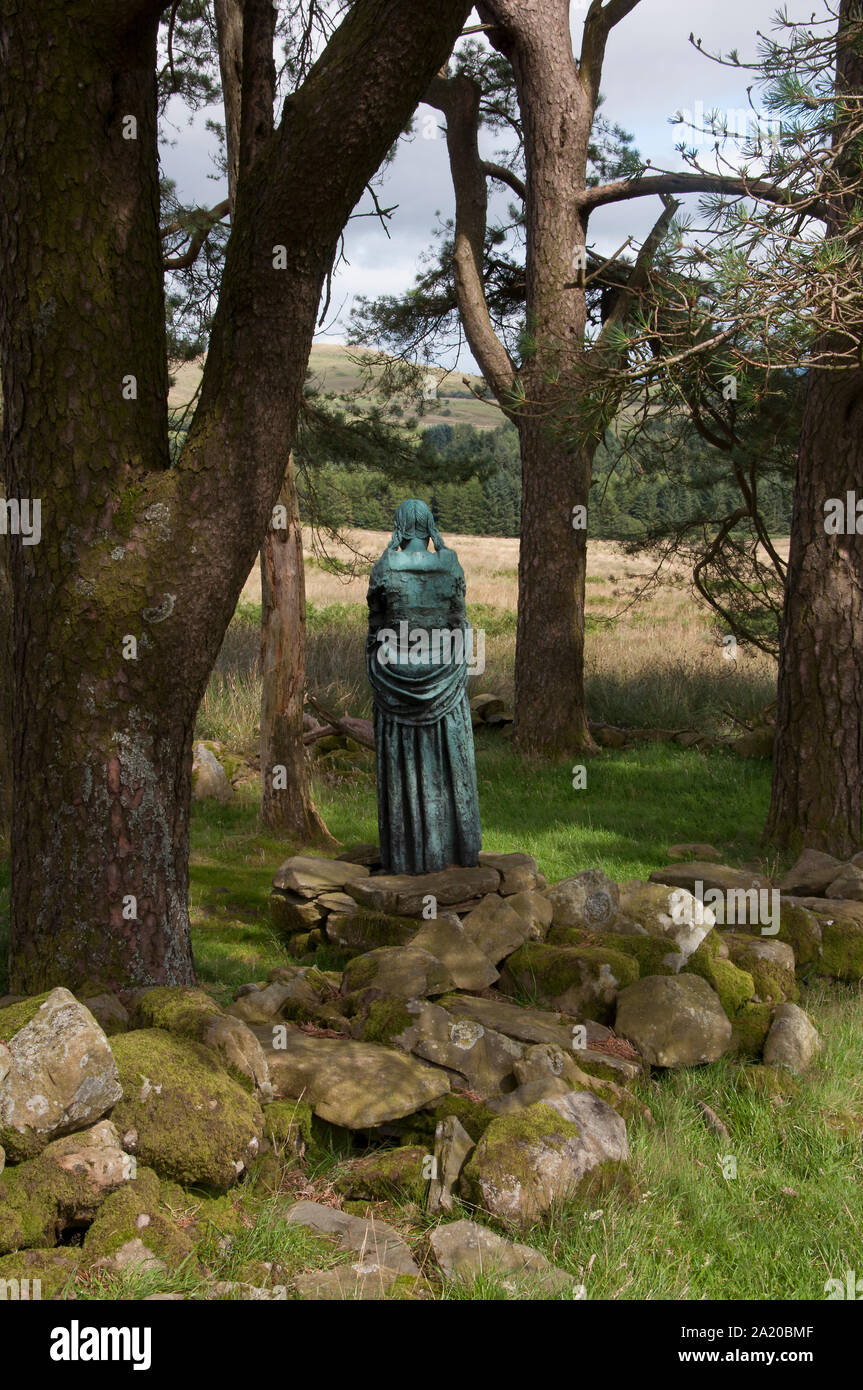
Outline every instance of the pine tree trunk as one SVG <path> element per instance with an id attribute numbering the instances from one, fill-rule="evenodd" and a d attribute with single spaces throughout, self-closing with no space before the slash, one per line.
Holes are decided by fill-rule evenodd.
<path id="1" fill-rule="evenodd" d="M 262 630 L 261 653 L 262 678 L 261 721 L 262 818 L 267 826 L 303 841 L 332 841 L 311 797 L 303 729 L 305 678 L 305 594 L 302 539 L 293 461 L 291 460 L 277 505 L 284 508 L 285 527 L 270 526 L 260 555 L 262 590 Z"/>
<path id="2" fill-rule="evenodd" d="M 14 536 L 10 546 L 15 607 L 11 989 L 23 993 L 93 980 L 115 988 L 193 981 L 187 901 L 191 749 L 196 711 L 288 466 L 321 291 L 346 220 L 434 72 L 443 64 L 468 11 L 462 0 L 441 0 L 432 14 L 402 0 L 357 0 L 240 188 L 198 407 L 179 461 L 170 465 L 163 276 L 159 215 L 156 83 L 158 0 L 42 0 L 35 6 L 0 0 L 0 371 L 4 389 L 3 460 L 7 497 L 42 501 L 42 541 L 27 548 Z"/>
<path id="3" fill-rule="evenodd" d="M 824 502 L 835 497 L 844 502 L 849 491 L 863 497 L 863 375 L 856 370 L 840 372 L 813 371 L 808 385 L 798 463 L 783 622 L 772 793 L 764 839 L 783 849 L 816 848 L 846 859 L 861 849 L 861 805 L 863 782 L 863 535 L 826 534 Z"/>
<path id="4" fill-rule="evenodd" d="M 550 438 L 543 413 L 517 416 L 522 462 L 522 498 L 514 724 L 514 742 L 521 751 L 554 755 L 596 751 L 588 729 L 584 685 L 584 624 L 587 530 L 573 527 L 573 507 L 587 506 L 590 476 L 590 459 L 576 456 Z"/>

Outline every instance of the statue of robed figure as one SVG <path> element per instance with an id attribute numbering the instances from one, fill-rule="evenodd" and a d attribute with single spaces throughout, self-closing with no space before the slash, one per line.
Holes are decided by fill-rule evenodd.
<path id="1" fill-rule="evenodd" d="M 369 624 L 366 655 L 367 671 L 373 689 L 377 768 L 378 816 L 382 865 L 386 872 L 416 874 L 437 871 L 451 865 L 476 867 L 481 840 L 474 747 L 467 688 L 472 634 L 466 616 L 464 575 L 455 551 L 445 546 L 426 503 L 410 498 L 398 508 L 391 542 L 372 570 L 368 592 Z"/>

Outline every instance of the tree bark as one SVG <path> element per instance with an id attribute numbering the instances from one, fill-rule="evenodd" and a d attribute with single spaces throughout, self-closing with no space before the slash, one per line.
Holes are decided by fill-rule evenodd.
<path id="1" fill-rule="evenodd" d="M 461 0 L 440 0 L 433 12 L 403 0 L 357 0 L 247 173 L 240 171 L 235 218 L 198 406 L 181 459 L 169 467 L 165 338 L 159 212 L 155 69 L 159 5 L 0 1 L 0 370 L 4 391 L 3 451 L 7 496 L 42 500 L 42 542 L 27 548 L 13 536 L 15 691 L 11 988 L 24 994 L 95 978 L 114 988 L 192 981 L 187 900 L 191 748 L 196 709 L 287 469 L 321 289 L 343 225 L 463 25 L 469 6 Z"/>
<path id="2" fill-rule="evenodd" d="M 764 832 L 765 840 L 782 849 L 816 848 L 846 859 L 860 850 L 863 785 L 863 534 L 858 534 L 852 508 L 850 534 L 830 534 L 825 527 L 825 502 L 863 494 L 863 371 L 856 367 L 837 370 L 810 368 L 798 460 L 782 628 L 771 802 Z M 846 22 L 860 17 L 860 0 L 840 0 L 835 88 L 838 94 L 851 93 L 854 103 L 863 89 L 863 57 L 858 46 L 840 42 Z M 834 200 L 825 221 L 828 238 L 844 230 L 856 212 L 856 192 Z M 853 190 L 860 175 L 855 142 L 836 164 Z M 819 345 L 819 361 L 829 363 L 832 353 L 847 349 L 847 341 L 827 334 Z M 845 138 L 840 124 L 835 139 Z"/>
<path id="3" fill-rule="evenodd" d="M 848 492 L 863 496 L 863 372 L 844 372 L 812 371 L 807 389 L 795 492 L 781 642 L 773 780 L 765 839 L 779 848 L 796 852 L 804 847 L 826 851 L 840 858 L 851 858 L 861 847 L 861 816 L 863 801 L 863 535 L 826 534 L 824 502 L 831 497 L 845 500 Z"/>
<path id="4" fill-rule="evenodd" d="M 260 735 L 262 786 L 262 818 L 267 826 L 302 841 L 313 840 L 334 843 L 311 798 L 303 730 L 305 679 L 305 592 L 302 537 L 293 462 L 291 458 L 278 502 L 285 509 L 286 526 L 278 529 L 271 524 L 260 556 L 262 589 L 262 634 L 261 653 L 262 685 Z"/>

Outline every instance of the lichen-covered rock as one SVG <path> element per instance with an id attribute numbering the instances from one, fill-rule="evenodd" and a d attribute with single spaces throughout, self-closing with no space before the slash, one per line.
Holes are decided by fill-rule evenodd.
<path id="1" fill-rule="evenodd" d="M 106 1197 L 84 1239 L 82 1254 L 84 1261 L 93 1267 L 119 1273 L 130 1267 L 172 1269 L 182 1264 L 192 1253 L 193 1245 L 188 1235 L 176 1225 L 162 1205 L 159 1178 L 152 1169 L 138 1168 L 135 1179 Z"/>
<path id="2" fill-rule="evenodd" d="M 35 1155 L 53 1138 L 85 1128 L 107 1113 L 123 1093 L 109 1041 L 91 1013 L 67 989 L 57 988 L 44 995 L 0 1011 L 0 1035 L 8 1045 L 0 1061 L 0 1110 L 0 1142 L 13 1163 Z"/>
<path id="3" fill-rule="evenodd" d="M 806 1013 L 794 1003 L 783 1003 L 776 1009 L 771 1027 L 765 1043 L 763 1057 L 765 1065 L 785 1068 L 796 1073 L 805 1071 L 811 1063 L 821 1045 L 817 1031 Z"/>
<path id="4" fill-rule="evenodd" d="M 855 982 L 863 979 L 863 922 L 848 913 L 848 899 L 835 902 L 829 916 L 820 917 L 822 948 L 818 966 L 819 973 L 848 982 Z"/>
<path id="5" fill-rule="evenodd" d="M 571 1296 L 576 1282 L 566 1271 L 551 1266 L 546 1257 L 532 1247 L 510 1241 L 473 1221 L 461 1220 L 438 1227 L 430 1234 L 430 1243 L 442 1272 L 449 1279 L 473 1282 L 481 1276 L 499 1279 L 508 1291 L 517 1292 L 521 1296 L 546 1298 L 565 1293 Z"/>
<path id="6" fill-rule="evenodd" d="M 524 1054 L 524 1045 L 470 1018 L 454 1018 L 446 1009 L 417 998 L 408 1002 L 406 1007 L 411 1019 L 411 1025 L 393 1039 L 394 1043 L 422 1059 L 444 1068 L 461 1078 L 461 1084 L 483 1098 L 497 1094 L 508 1085 L 512 1085 L 513 1066 Z"/>
<path id="7" fill-rule="evenodd" d="M 718 1060 L 730 1048 L 732 1041 L 732 1026 L 714 989 L 701 976 L 687 973 L 675 976 L 648 976 L 622 990 L 618 996 L 615 1030 L 619 1035 L 630 1040 L 649 1064 L 669 1068 L 697 1065 Z"/>
<path id="8" fill-rule="evenodd" d="M 85 1224 L 92 1219 L 101 1203 L 109 1193 L 130 1180 L 133 1173 L 132 1161 L 122 1148 L 117 1130 L 112 1122 L 103 1120 L 88 1130 L 54 1140 L 35 1158 L 5 1169 L 0 1176 L 0 1255 L 22 1248 L 53 1246 L 66 1226 Z"/>
<path id="9" fill-rule="evenodd" d="M 728 1018 L 732 1020 L 743 1005 L 756 997 L 756 988 L 752 975 L 729 960 L 698 950 L 687 963 L 686 972 L 702 977 L 715 991 Z"/>
<path id="10" fill-rule="evenodd" d="M 289 1024 L 277 1039 L 270 1038 L 267 1054 L 271 1078 L 279 1096 L 302 1097 L 322 1120 L 350 1129 L 365 1129 L 396 1120 L 446 1095 L 451 1086 L 445 1072 L 389 1047 L 353 1040 L 312 1037 Z M 262 1029 L 258 1036 L 266 1043 Z"/>
<path id="11" fill-rule="evenodd" d="M 341 989 L 343 995 L 354 994 L 359 990 L 372 989 L 377 996 L 397 997 L 409 999 L 441 994 L 453 987 L 452 977 L 446 966 L 427 951 L 411 945 L 402 947 L 382 948 L 351 959 L 345 967 Z"/>
<path id="12" fill-rule="evenodd" d="M 198 1185 L 224 1191 L 238 1179 L 258 1153 L 263 1131 L 263 1116 L 257 1101 L 226 1071 L 213 1051 L 197 1042 L 156 1029 L 144 1029 L 116 1037 L 113 1045 L 123 1087 L 123 1098 L 112 1114 L 127 1152 L 134 1154 L 140 1163 L 186 1186 Z"/>
<path id="13" fill-rule="evenodd" d="M 158 987 L 141 991 L 135 1003 L 133 1022 L 136 1029 L 157 1028 L 193 1039 L 214 1050 L 227 1068 L 241 1084 L 265 1098 L 271 1098 L 272 1092 L 265 1056 L 258 1040 L 242 1019 L 226 1015 L 216 1002 L 203 990 L 179 987 Z"/>
<path id="14" fill-rule="evenodd" d="M 716 921 L 715 913 L 696 898 L 688 888 L 680 886 L 670 887 L 664 884 L 631 880 L 622 885 L 620 891 L 620 911 L 630 920 L 638 924 L 649 936 L 665 943 L 669 954 L 667 964 L 676 974 L 711 933 Z"/>
<path id="15" fill-rule="evenodd" d="M 469 1018 L 518 1041 L 532 1043 L 553 1043 L 565 1048 L 572 1047 L 576 1021 L 557 1012 L 530 1007 L 501 998 L 475 997 L 462 994 L 444 995 L 437 1001 L 439 1005 L 458 1017 Z"/>
<path id="16" fill-rule="evenodd" d="M 589 930 L 605 931 L 618 914 L 620 894 L 618 884 L 598 870 L 588 870 L 554 884 L 544 894 L 553 906 L 553 926 L 574 927 Z"/>
<path id="17" fill-rule="evenodd" d="M 223 803 L 233 800 L 235 794 L 234 789 L 227 776 L 224 768 L 211 749 L 201 741 L 194 744 L 192 772 L 192 800 L 213 799 Z"/>
<path id="18" fill-rule="evenodd" d="M 777 939 L 792 947 L 798 969 L 810 965 L 817 965 L 821 958 L 823 943 L 821 920 L 811 908 L 793 898 L 787 898 L 783 895 L 780 901 L 780 929 Z"/>
<path id="19" fill-rule="evenodd" d="M 592 946 L 556 946 L 539 943 L 528 943 L 508 959 L 501 976 L 500 989 L 507 994 L 525 994 L 579 1018 L 611 1022 L 617 993 L 638 979 L 639 969 L 636 960 L 620 951 Z"/>
<path id="20" fill-rule="evenodd" d="M 583 1181 L 601 1166 L 626 1162 L 628 1158 L 625 1123 L 607 1104 L 587 1091 L 567 1095 L 495 1118 L 483 1135 L 464 1169 L 463 1186 L 466 1197 L 499 1218 L 528 1225 L 555 1204 L 576 1196 Z"/>

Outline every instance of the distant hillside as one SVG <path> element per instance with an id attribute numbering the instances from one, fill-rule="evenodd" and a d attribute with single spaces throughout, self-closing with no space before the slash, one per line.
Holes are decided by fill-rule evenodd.
<path id="1" fill-rule="evenodd" d="M 401 414 L 398 418 L 406 422 L 415 418 L 423 428 L 439 424 L 469 424 L 482 430 L 492 429 L 501 424 L 503 418 L 499 409 L 477 400 L 463 382 L 466 376 L 476 390 L 481 387 L 481 378 L 461 371 L 447 373 L 436 367 L 429 367 L 429 373 L 438 379 L 438 396 L 436 400 L 422 402 L 416 396 L 390 402 Z M 309 366 L 317 386 L 323 392 L 334 396 L 353 410 L 387 404 L 376 394 L 365 395 L 359 401 L 347 399 L 365 384 L 361 370 L 352 357 L 362 356 L 364 351 L 335 344 L 313 344 Z M 169 398 L 172 405 L 179 408 L 192 398 L 200 380 L 202 363 L 198 361 L 180 367 L 174 371 L 175 384 Z"/>

